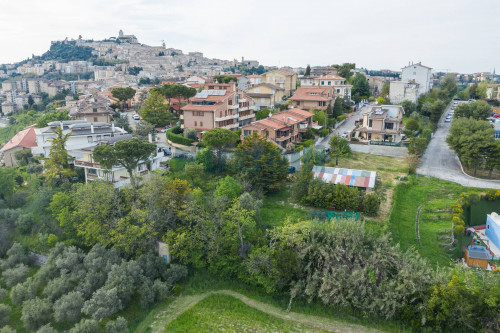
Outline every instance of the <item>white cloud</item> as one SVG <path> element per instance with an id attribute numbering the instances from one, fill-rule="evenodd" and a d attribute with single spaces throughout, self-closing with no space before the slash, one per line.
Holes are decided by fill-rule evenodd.
<path id="1" fill-rule="evenodd" d="M 80 33 L 85 38 L 100 39 L 116 35 L 119 29 L 136 35 L 142 43 L 158 46 L 164 39 L 168 46 L 190 51 L 203 51 L 207 56 L 228 59 L 244 56 L 249 59 L 256 59 L 265 64 L 304 66 L 309 63 L 314 65 L 338 63 L 349 61 L 368 68 L 400 68 L 409 61 L 421 61 L 434 68 L 466 72 L 490 70 L 495 64 L 500 47 L 496 23 L 500 12 L 500 1 L 488 0 L 472 3 L 467 0 L 382 0 L 378 1 L 364 0 L 340 1 L 336 0 L 284 1 L 242 0 L 238 1 L 222 0 L 205 1 L 197 0 L 170 1 L 152 0 L 76 0 L 71 1 L 53 0 L 19 0 L 0 3 L 0 63 L 18 61 L 47 50 L 51 41 L 67 37 L 76 38 Z"/>

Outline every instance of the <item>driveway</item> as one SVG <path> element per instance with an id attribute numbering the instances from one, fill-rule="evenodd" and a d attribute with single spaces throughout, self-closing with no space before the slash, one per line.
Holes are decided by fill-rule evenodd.
<path id="1" fill-rule="evenodd" d="M 322 140 L 317 142 L 316 145 L 317 148 L 325 148 L 329 147 L 329 143 L 330 139 L 333 135 L 337 135 L 341 136 L 345 132 L 350 132 L 355 129 L 355 119 L 362 118 L 364 113 L 368 112 L 371 108 L 370 109 L 370 104 L 364 106 L 355 112 L 353 112 L 349 118 L 346 118 L 344 122 L 337 127 L 326 137 Z"/>
<path id="2" fill-rule="evenodd" d="M 136 122 L 137 124 L 138 120 L 134 120 L 133 117 L 136 113 L 135 111 L 131 110 L 132 111 L 127 111 L 124 113 L 128 116 L 127 117 L 129 124 L 129 125 L 135 132 L 136 126 Z"/>
<path id="3" fill-rule="evenodd" d="M 445 123 L 446 114 L 451 110 L 451 102 L 447 107 L 438 124 L 438 127 L 428 146 L 426 151 L 421 160 L 420 165 L 417 169 L 417 174 L 428 176 L 450 181 L 469 187 L 500 189 L 500 181 L 478 179 L 467 175 L 463 173 L 457 156 L 453 150 L 451 150 L 445 141 L 452 123 Z"/>

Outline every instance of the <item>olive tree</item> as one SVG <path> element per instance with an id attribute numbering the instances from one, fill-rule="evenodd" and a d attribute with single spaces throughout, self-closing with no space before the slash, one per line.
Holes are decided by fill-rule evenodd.
<path id="1" fill-rule="evenodd" d="M 54 319 L 58 322 L 64 322 L 62 321 L 71 322 L 76 322 L 80 320 L 81 316 L 81 311 L 85 301 L 82 294 L 77 291 L 73 291 L 63 296 L 55 302 L 53 309 L 54 309 Z"/>
<path id="2" fill-rule="evenodd" d="M 50 303 L 46 300 L 38 298 L 25 301 L 22 306 L 22 314 L 21 319 L 27 329 L 33 331 L 46 324 L 51 320 L 52 308 Z"/>
<path id="3" fill-rule="evenodd" d="M 109 321 L 106 325 L 106 333 L 128 333 L 129 331 L 126 319 L 122 317 L 117 317 L 117 319 L 113 321 Z"/>
<path id="4" fill-rule="evenodd" d="M 0 304 L 0 327 L 2 327 L 8 323 L 10 319 L 10 316 L 12 311 L 10 307 L 9 306 L 4 304 Z"/>
<path id="5" fill-rule="evenodd" d="M 69 333 L 98 333 L 100 328 L 99 325 L 98 321 L 90 319 L 83 319 L 78 323 L 73 327 L 73 328 L 69 330 Z"/>

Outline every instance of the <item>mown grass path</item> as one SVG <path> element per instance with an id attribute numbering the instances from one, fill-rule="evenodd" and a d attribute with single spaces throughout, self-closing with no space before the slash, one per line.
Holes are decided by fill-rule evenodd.
<path id="1" fill-rule="evenodd" d="M 279 318 L 307 325 L 318 329 L 341 333 L 368 332 L 368 333 L 383 332 L 377 329 L 330 319 L 293 312 L 288 312 L 272 305 L 257 301 L 237 292 L 229 290 L 217 290 L 194 295 L 185 296 L 181 295 L 177 297 L 170 303 L 158 311 L 152 312 L 144 321 L 144 323 L 151 323 L 148 328 L 141 325 L 137 328 L 136 332 L 146 332 L 161 333 L 170 322 L 176 319 L 179 315 L 193 307 L 207 296 L 212 294 L 219 293 L 225 294 L 233 297 L 241 301 L 247 305 L 258 310 Z"/>

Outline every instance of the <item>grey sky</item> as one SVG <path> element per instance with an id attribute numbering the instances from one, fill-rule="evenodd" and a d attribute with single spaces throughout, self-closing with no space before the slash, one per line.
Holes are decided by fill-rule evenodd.
<path id="1" fill-rule="evenodd" d="M 411 61 L 419 61 L 435 69 L 465 72 L 489 71 L 496 66 L 500 68 L 500 1 L 496 0 L 324 0 L 297 1 L 293 0 L 213 0 L 209 1 L 191 0 L 45 0 L 0 0 L 0 63 L 19 61 L 34 54 L 39 55 L 48 49 L 51 41 L 79 37 L 98 39 L 117 35 L 120 28 L 127 34 L 135 34 L 141 43 L 159 46 L 164 39 L 167 46 L 189 51 L 200 51 L 209 57 L 225 59 L 242 58 L 255 59 L 266 65 L 280 65 L 301 66 L 353 62 L 360 66 L 372 69 L 398 69 Z"/>

